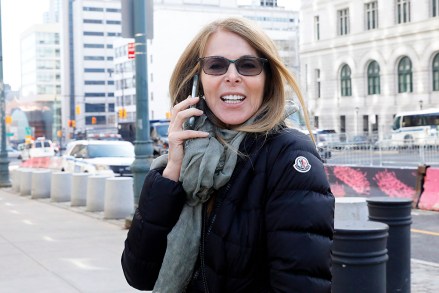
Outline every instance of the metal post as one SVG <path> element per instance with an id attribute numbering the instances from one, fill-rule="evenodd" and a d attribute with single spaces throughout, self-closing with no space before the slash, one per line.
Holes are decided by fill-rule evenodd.
<path id="1" fill-rule="evenodd" d="M 2 42 L 2 38 L 1 15 L 1 2 L 0 5 L 0 112 L 1 134 L 1 138 L 0 161 L 0 187 L 11 187 L 11 184 L 9 174 L 9 162 L 8 155 L 6 149 L 6 133 L 5 110 L 5 94 L 3 78 L 3 63 Z"/>
<path id="2" fill-rule="evenodd" d="M 410 259 L 411 255 L 410 248 L 410 226 L 412 222 L 411 217 L 412 199 L 381 197 L 375 197 L 367 199 L 369 215 L 369 220 L 385 223 L 389 226 L 389 235 L 387 247 L 388 251 L 389 259 L 387 266 L 387 293 L 392 293 L 396 292 L 403 293 L 410 293 Z"/>
<path id="3" fill-rule="evenodd" d="M 134 0 L 134 23 L 136 78 L 136 140 L 134 141 L 135 149 L 135 159 L 131 167 L 134 181 L 134 203 L 137 205 L 144 179 L 150 167 L 153 157 L 153 151 L 152 142 L 150 138 L 150 127 L 149 118 L 148 95 L 147 66 L 147 37 L 146 33 L 148 30 L 147 26 L 148 22 L 146 15 L 147 4 L 145 0 Z"/>
<path id="4" fill-rule="evenodd" d="M 332 259 L 333 265 L 332 269 L 333 279 L 332 291 L 338 293 L 371 293 L 386 293 L 386 263 L 388 259 L 386 246 L 388 234 L 388 227 L 386 224 L 367 221 L 335 221 L 335 225 L 332 252 Z"/>

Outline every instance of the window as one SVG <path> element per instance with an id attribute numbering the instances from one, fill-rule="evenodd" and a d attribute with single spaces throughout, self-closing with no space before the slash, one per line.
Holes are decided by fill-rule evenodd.
<path id="1" fill-rule="evenodd" d="M 83 34 L 85 36 L 104 36 L 104 33 L 102 32 L 85 31 L 84 31 Z"/>
<path id="2" fill-rule="evenodd" d="M 106 59 L 102 56 L 84 56 L 84 60 L 100 61 L 102 61 Z"/>
<path id="3" fill-rule="evenodd" d="M 369 131 L 369 116 L 367 115 L 363 115 L 363 133 L 368 133 Z"/>
<path id="4" fill-rule="evenodd" d="M 373 61 L 369 64 L 367 72 L 368 86 L 368 95 L 371 95 L 380 94 L 380 68 L 377 62 Z"/>
<path id="5" fill-rule="evenodd" d="M 107 19 L 106 24 L 121 24 L 121 21 L 115 20 L 108 20 Z"/>
<path id="6" fill-rule="evenodd" d="M 315 36 L 315 40 L 320 40 L 320 29 L 319 16 L 315 16 L 314 19 Z"/>
<path id="7" fill-rule="evenodd" d="M 340 118 L 340 133 L 345 133 L 346 131 L 346 117 L 345 115 L 341 115 Z"/>
<path id="8" fill-rule="evenodd" d="M 83 23 L 99 24 L 102 24 L 103 22 L 102 20 L 96 19 L 83 19 Z"/>
<path id="9" fill-rule="evenodd" d="M 366 30 L 370 30 L 378 28 L 378 5 L 377 1 L 372 1 L 374 2 L 366 3 L 365 6 L 365 18 Z"/>
<path id="10" fill-rule="evenodd" d="M 410 0 L 396 0 L 397 2 L 396 6 L 397 10 L 396 12 L 397 14 L 397 23 L 399 24 L 403 23 L 410 22 Z"/>
<path id="11" fill-rule="evenodd" d="M 434 17 L 438 17 L 439 15 L 439 0 L 431 0 L 432 8 L 432 16 Z"/>
<path id="12" fill-rule="evenodd" d="M 99 93 L 87 92 L 83 95 L 86 97 L 104 97 L 106 96 L 105 93 Z"/>
<path id="13" fill-rule="evenodd" d="M 339 10 L 337 11 L 338 17 L 338 28 L 339 26 L 338 33 L 340 35 L 345 35 L 349 33 L 349 9 L 342 9 L 344 10 Z"/>
<path id="14" fill-rule="evenodd" d="M 86 85 L 105 85 L 105 81 L 95 80 L 85 80 L 84 83 Z"/>
<path id="15" fill-rule="evenodd" d="M 84 72 L 87 73 L 101 73 L 105 72 L 105 69 L 101 68 L 84 68 Z"/>
<path id="16" fill-rule="evenodd" d="M 316 69 L 315 72 L 316 88 L 316 97 L 319 98 L 321 97 L 321 91 L 320 74 L 320 69 Z"/>
<path id="17" fill-rule="evenodd" d="M 103 8 L 93 7 L 85 7 L 84 5 L 83 10 L 86 11 L 95 11 L 102 12 L 103 10 Z"/>
<path id="18" fill-rule="evenodd" d="M 104 45 L 102 44 L 84 44 L 84 48 L 104 48 Z"/>
<path id="19" fill-rule="evenodd" d="M 344 65 L 341 70 L 340 76 L 341 82 L 341 96 L 350 96 L 352 95 L 351 82 L 351 71 L 349 66 L 348 65 Z"/>
<path id="20" fill-rule="evenodd" d="M 96 116 L 86 116 L 85 119 L 86 120 L 85 123 L 87 125 L 92 125 L 92 118 L 94 117 L 96 122 L 96 124 L 101 125 L 106 124 L 106 116 L 100 116 L 96 115 Z"/>
<path id="21" fill-rule="evenodd" d="M 413 91 L 412 70 L 412 64 L 409 58 L 407 57 L 403 57 L 400 61 L 398 67 L 398 92 L 401 93 L 407 92 L 411 92 Z"/>
<path id="22" fill-rule="evenodd" d="M 439 91 L 439 53 L 437 53 L 433 60 L 432 69 L 433 91 Z"/>
<path id="23" fill-rule="evenodd" d="M 85 112 L 105 112 L 105 104 L 94 104 L 86 103 L 85 106 Z"/>
<path id="24" fill-rule="evenodd" d="M 109 12 L 121 12 L 121 9 L 113 8 L 106 8 L 106 11 Z"/>

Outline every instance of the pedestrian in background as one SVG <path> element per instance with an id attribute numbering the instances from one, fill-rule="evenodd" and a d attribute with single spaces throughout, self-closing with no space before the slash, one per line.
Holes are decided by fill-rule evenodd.
<path id="1" fill-rule="evenodd" d="M 274 43 L 258 26 L 243 18 L 229 18 L 209 23 L 189 44 L 178 61 L 170 80 L 170 93 L 173 105 L 169 130 L 169 154 L 156 159 L 146 177 L 122 256 L 122 266 L 128 283 L 138 289 L 164 293 L 191 292 L 331 292 L 331 259 L 330 252 L 333 234 L 334 199 L 315 145 L 305 134 L 285 126 L 285 85 L 292 87 L 298 97 L 306 118 L 307 111 L 296 81 L 281 61 Z M 194 75 L 200 75 L 199 95 L 191 97 Z M 196 117 L 193 127 L 187 125 L 191 117 Z"/>

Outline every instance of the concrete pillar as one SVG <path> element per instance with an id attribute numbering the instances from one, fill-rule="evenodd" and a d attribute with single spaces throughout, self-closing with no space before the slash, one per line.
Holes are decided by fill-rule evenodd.
<path id="1" fill-rule="evenodd" d="M 72 175 L 71 196 L 71 206 L 85 206 L 86 204 L 87 192 L 87 185 L 89 174 L 90 173 L 73 173 Z"/>
<path id="2" fill-rule="evenodd" d="M 45 169 L 35 169 L 32 173 L 32 178 L 31 197 L 32 199 L 43 198 L 49 198 L 50 196 L 51 182 L 51 170 Z"/>
<path id="3" fill-rule="evenodd" d="M 11 169 L 11 174 L 12 188 L 13 192 L 19 193 L 20 191 L 20 170 L 18 169 L 13 169 L 12 171 Z"/>
<path id="4" fill-rule="evenodd" d="M 134 213 L 134 203 L 133 182 L 133 178 L 129 177 L 112 177 L 106 179 L 105 193 L 104 212 L 104 218 L 111 219 L 122 219 L 128 217 Z"/>
<path id="5" fill-rule="evenodd" d="M 367 203 L 365 197 L 343 197 L 335 199 L 335 204 L 334 221 L 368 221 L 368 208 Z"/>
<path id="6" fill-rule="evenodd" d="M 30 195 L 31 193 L 32 174 L 32 170 L 30 169 L 21 169 L 20 174 L 20 195 Z"/>
<path id="7" fill-rule="evenodd" d="M 50 193 L 51 201 L 58 202 L 63 202 L 70 201 L 71 195 L 70 197 L 71 185 L 71 173 L 65 172 L 54 172 L 52 173 L 51 182 L 51 191 Z"/>
<path id="8" fill-rule="evenodd" d="M 93 212 L 104 211 L 105 189 L 105 181 L 108 176 L 102 175 L 92 175 L 88 177 L 87 189 L 86 204 L 86 211 Z"/>

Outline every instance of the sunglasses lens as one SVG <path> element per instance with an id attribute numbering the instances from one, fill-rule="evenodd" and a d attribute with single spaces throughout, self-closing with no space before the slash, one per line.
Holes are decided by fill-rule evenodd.
<path id="1" fill-rule="evenodd" d="M 230 60 L 223 57 L 214 56 L 210 57 L 201 58 L 203 71 L 209 75 L 222 75 L 226 73 L 230 64 L 230 63 L 234 63 L 239 74 L 246 76 L 253 76 L 258 75 L 262 72 L 263 68 L 263 63 L 265 59 L 253 57 L 242 57 L 236 60 Z"/>
<path id="2" fill-rule="evenodd" d="M 227 72 L 228 67 L 230 62 L 226 59 L 221 57 L 210 57 L 208 58 L 204 58 L 203 61 L 203 69 L 206 74 L 213 75 L 221 75 Z"/>
<path id="3" fill-rule="evenodd" d="M 262 71 L 262 64 L 260 60 L 256 58 L 242 58 L 238 60 L 237 60 L 235 64 L 239 73 L 246 76 L 250 76 L 259 75 Z"/>

